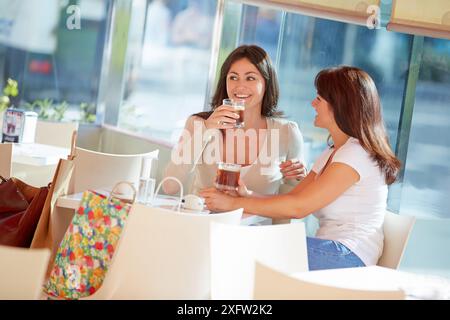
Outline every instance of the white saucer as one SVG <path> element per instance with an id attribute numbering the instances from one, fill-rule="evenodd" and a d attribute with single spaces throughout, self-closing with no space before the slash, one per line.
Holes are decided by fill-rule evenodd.
<path id="1" fill-rule="evenodd" d="M 190 213 L 207 214 L 209 214 L 212 213 L 208 210 L 199 211 L 195 210 L 188 209 L 181 207 L 181 212 Z"/>

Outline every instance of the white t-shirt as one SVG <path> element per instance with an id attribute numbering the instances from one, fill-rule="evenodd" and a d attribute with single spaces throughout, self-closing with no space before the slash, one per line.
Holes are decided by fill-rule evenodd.
<path id="1" fill-rule="evenodd" d="M 375 265 L 382 252 L 383 246 L 383 223 L 387 199 L 387 186 L 385 182 L 385 178 L 378 165 L 362 147 L 357 139 L 350 137 L 344 145 L 336 151 L 331 163 L 343 163 L 353 168 L 359 174 L 360 180 L 353 185 L 330 204 L 314 213 L 315 217 L 319 219 L 319 228 L 316 234 L 317 238 L 339 241 L 351 250 L 367 265 Z M 316 161 L 312 170 L 318 175 L 327 162 L 334 149 L 328 147 Z"/>

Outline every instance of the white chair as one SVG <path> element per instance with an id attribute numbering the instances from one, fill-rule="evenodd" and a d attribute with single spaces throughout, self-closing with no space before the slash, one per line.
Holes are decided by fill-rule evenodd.
<path id="1" fill-rule="evenodd" d="M 27 299 L 25 300 L 38 299 L 41 297 L 42 289 L 49 257 L 50 257 L 50 250 L 46 249 L 29 249 L 4 246 L 0 246 L 0 300 L 7 299 Z"/>
<path id="2" fill-rule="evenodd" d="M 118 181 L 129 181 L 138 185 L 139 176 L 141 168 L 142 160 L 147 157 L 154 158 L 158 157 L 158 150 L 147 153 L 130 155 L 116 154 L 110 154 L 88 150 L 77 147 L 75 150 L 75 157 L 74 159 L 75 167 L 69 193 L 78 193 L 90 189 L 112 188 Z"/>
<path id="3" fill-rule="evenodd" d="M 257 300 L 350 300 L 401 300 L 405 299 L 405 293 L 401 290 L 365 290 L 346 288 L 322 284 L 293 277 L 283 272 L 276 270 L 261 263 L 257 262 L 255 270 L 254 291 L 253 298 Z M 312 271 L 315 273 L 323 271 Z"/>
<path id="4" fill-rule="evenodd" d="M 35 142 L 41 144 L 52 145 L 65 148 L 71 148 L 71 143 L 73 131 L 78 131 L 78 122 L 60 122 L 46 121 L 38 120 L 36 125 Z"/>
<path id="5" fill-rule="evenodd" d="M 210 294 L 210 261 L 209 238 L 210 222 L 233 224 L 239 224 L 242 216 L 242 209 L 226 213 L 214 214 L 198 214 L 182 213 L 135 204 L 131 210 L 109 270 L 100 289 L 88 299 L 208 299 Z"/>
<path id="6" fill-rule="evenodd" d="M 378 261 L 377 265 L 394 269 L 398 268 L 404 253 L 407 243 L 415 222 L 416 218 L 412 216 L 401 215 L 386 211 L 383 227 L 384 235 L 384 243 L 383 252 Z"/>
<path id="7" fill-rule="evenodd" d="M 287 273 L 308 271 L 308 263 L 305 231 L 304 224 L 300 223 L 263 226 L 236 226 L 213 224 L 211 228 L 211 299 L 252 299 L 255 261 L 260 260 L 271 264 Z"/>
<path id="8" fill-rule="evenodd" d="M 9 143 L 0 143 L 0 175 L 7 179 L 10 178 L 12 170 L 12 160 L 13 144 Z"/>

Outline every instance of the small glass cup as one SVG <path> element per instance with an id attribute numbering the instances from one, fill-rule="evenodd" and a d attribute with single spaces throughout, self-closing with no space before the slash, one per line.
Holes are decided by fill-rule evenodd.
<path id="1" fill-rule="evenodd" d="M 245 102 L 244 100 L 237 100 L 233 101 L 233 106 L 236 112 L 239 116 L 239 117 L 240 118 L 236 119 L 235 128 L 244 128 L 245 124 L 244 120 Z"/>
<path id="2" fill-rule="evenodd" d="M 228 106 L 232 106 L 234 105 L 234 101 L 233 99 L 225 98 L 227 99 L 223 99 L 222 104 Z M 219 122 L 219 124 L 222 124 L 222 122 Z"/>
<path id="3" fill-rule="evenodd" d="M 223 99 L 223 100 L 222 104 L 225 105 L 229 106 L 233 106 L 233 101 L 234 103 L 233 99 L 230 99 L 226 98 L 228 99 Z"/>
<path id="4" fill-rule="evenodd" d="M 155 194 L 156 180 L 153 178 L 149 178 L 148 181 L 147 189 L 146 202 L 147 205 L 152 205 L 152 203 L 154 199 Z"/>
<path id="5" fill-rule="evenodd" d="M 238 187 L 238 183 L 240 176 L 241 165 L 237 164 L 219 162 L 216 176 L 215 185 L 216 189 L 224 191 L 224 190 L 233 191 Z"/>

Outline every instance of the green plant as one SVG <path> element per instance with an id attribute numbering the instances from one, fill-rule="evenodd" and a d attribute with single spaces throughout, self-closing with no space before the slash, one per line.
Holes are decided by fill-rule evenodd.
<path id="1" fill-rule="evenodd" d="M 0 112 L 1 112 L 7 109 L 10 103 L 10 97 L 16 97 L 19 93 L 17 80 L 16 82 L 15 80 L 9 78 L 7 81 L 7 85 L 4 87 L 3 92 L 4 95 L 0 97 Z"/>
<path id="2" fill-rule="evenodd" d="M 27 110 L 34 111 L 38 114 L 38 118 L 42 120 L 60 121 L 64 119 L 64 115 L 68 108 L 68 105 L 66 101 L 60 103 L 55 105 L 52 99 L 45 99 L 41 100 L 37 99 L 31 103 L 26 103 L 23 107 Z"/>
<path id="3" fill-rule="evenodd" d="M 54 107 L 54 116 L 55 120 L 60 121 L 64 118 L 65 112 L 67 111 L 68 107 L 68 103 L 65 101 L 62 102 Z"/>
<path id="4" fill-rule="evenodd" d="M 94 123 L 96 120 L 96 107 L 94 104 L 90 103 L 81 103 L 80 105 L 81 113 L 81 117 L 80 122 L 89 123 Z"/>

